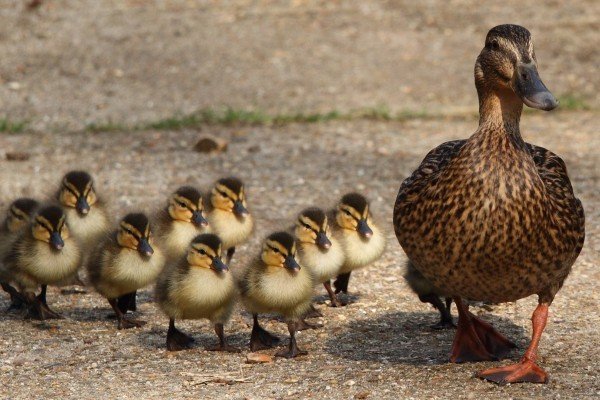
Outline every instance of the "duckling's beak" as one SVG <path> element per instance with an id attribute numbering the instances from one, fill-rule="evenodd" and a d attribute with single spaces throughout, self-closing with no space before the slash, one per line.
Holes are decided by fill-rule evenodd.
<path id="1" fill-rule="evenodd" d="M 233 210 L 234 214 L 240 217 L 244 217 L 250 214 L 249 213 L 249 212 L 239 199 L 238 200 L 234 202 L 234 205 Z"/>
<path id="2" fill-rule="evenodd" d="M 285 259 L 284 263 L 284 267 L 290 270 L 295 272 L 300 270 L 301 268 L 300 266 L 292 255 L 288 255 Z"/>
<path id="3" fill-rule="evenodd" d="M 217 272 L 222 273 L 220 272 L 225 272 L 229 270 L 228 266 L 222 261 L 220 257 L 214 257 L 212 260 L 211 268 Z"/>
<path id="4" fill-rule="evenodd" d="M 319 248 L 325 249 L 325 250 L 330 248 L 332 244 L 325 233 L 326 232 L 321 232 L 317 233 L 316 243 Z"/>
<path id="5" fill-rule="evenodd" d="M 64 242 L 61 236 L 58 232 L 52 232 L 50 236 L 50 240 L 49 242 L 52 248 L 56 250 L 62 250 L 64 246 Z"/>
<path id="6" fill-rule="evenodd" d="M 358 221 L 357 230 L 360 235 L 365 238 L 370 238 L 373 234 L 373 232 L 366 221 L 366 220 L 363 219 Z"/>
<path id="7" fill-rule="evenodd" d="M 140 254 L 147 257 L 150 257 L 154 252 L 153 248 L 149 245 L 148 239 L 142 237 L 139 241 L 137 249 Z"/>
<path id="8" fill-rule="evenodd" d="M 192 217 L 192 223 L 198 227 L 200 227 L 204 228 L 204 227 L 208 226 L 208 222 L 201 211 L 197 210 L 193 212 Z"/>
<path id="9" fill-rule="evenodd" d="M 85 197 L 81 196 L 77 199 L 77 200 L 75 208 L 80 215 L 86 215 L 89 213 L 90 207 Z"/>
<path id="10" fill-rule="evenodd" d="M 537 70 L 537 67 L 532 63 L 528 64 L 519 64 L 516 71 L 513 85 L 513 89 L 526 105 L 532 108 L 550 111 L 558 106 L 558 101 L 546 87 L 542 81 Z"/>

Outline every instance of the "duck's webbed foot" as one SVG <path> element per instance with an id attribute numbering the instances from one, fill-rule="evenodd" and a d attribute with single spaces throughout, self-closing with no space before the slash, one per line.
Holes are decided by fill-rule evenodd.
<path id="1" fill-rule="evenodd" d="M 178 351 L 182 350 L 189 349 L 194 342 L 194 339 L 190 336 L 184 333 L 176 328 L 174 323 L 174 319 L 170 319 L 169 328 L 167 334 L 167 338 L 166 342 L 167 350 L 172 351 Z"/>
<path id="2" fill-rule="evenodd" d="M 109 303 L 113 309 L 117 317 L 118 323 L 118 330 L 125 329 L 138 328 L 143 326 L 147 323 L 145 321 L 130 319 L 126 318 L 124 313 L 120 309 L 118 303 L 118 298 L 108 299 Z"/>
<path id="3" fill-rule="evenodd" d="M 323 317 L 323 314 L 318 310 L 311 304 L 309 311 L 306 313 L 305 318 L 316 318 Z"/>
<path id="4" fill-rule="evenodd" d="M 423 295 L 419 295 L 420 302 L 429 303 L 440 312 L 440 320 L 438 323 L 431 326 L 431 329 L 435 330 L 439 330 L 450 329 L 456 328 L 450 310 L 450 308 L 452 301 L 451 297 L 446 299 L 446 304 L 444 304 L 438 295 L 433 293 Z"/>
<path id="5" fill-rule="evenodd" d="M 24 308 L 26 304 L 26 299 L 18 290 L 8 283 L 4 282 L 0 282 L 1 286 L 4 291 L 10 295 L 11 303 L 8 308 L 7 312 L 20 310 Z"/>
<path id="6" fill-rule="evenodd" d="M 254 322 L 252 331 L 251 335 L 250 346 L 251 351 L 255 352 L 254 351 L 271 348 L 277 346 L 281 341 L 278 337 L 274 335 L 262 328 L 258 322 L 258 317 L 255 313 L 253 316 Z"/>
<path id="7" fill-rule="evenodd" d="M 43 321 L 49 319 L 62 319 L 63 317 L 59 314 L 53 311 L 33 293 L 29 292 L 25 294 L 25 298 L 28 304 L 29 308 L 27 316 L 29 318 L 35 319 Z"/>
<path id="8" fill-rule="evenodd" d="M 310 323 L 303 319 L 300 319 L 297 324 L 295 329 L 299 331 L 313 329 L 318 329 L 323 327 L 323 325 L 319 323 Z"/>
<path id="9" fill-rule="evenodd" d="M 452 347 L 452 353 L 449 361 L 456 363 L 499 360 L 517 346 L 498 332 L 488 323 L 476 317 L 468 311 L 468 306 L 464 305 L 460 298 L 455 299 L 459 313 L 459 317 L 458 326 Z"/>
<path id="10" fill-rule="evenodd" d="M 228 344 L 225 338 L 223 324 L 217 322 L 214 327 L 215 332 L 219 340 L 219 342 L 217 345 L 207 348 L 207 350 L 212 351 L 239 353 L 241 350 L 235 347 Z"/>
<path id="11" fill-rule="evenodd" d="M 331 282 L 329 280 L 323 283 L 323 284 L 330 298 L 330 306 L 333 307 L 342 307 L 347 305 L 348 304 L 340 300 L 334 291 L 331 286 Z"/>
<path id="12" fill-rule="evenodd" d="M 289 346 L 287 350 L 282 350 L 274 354 L 278 357 L 290 358 L 294 358 L 298 356 L 306 355 L 309 353 L 306 351 L 300 350 L 297 345 L 295 335 L 297 322 L 288 322 L 288 330 L 290 334 Z"/>

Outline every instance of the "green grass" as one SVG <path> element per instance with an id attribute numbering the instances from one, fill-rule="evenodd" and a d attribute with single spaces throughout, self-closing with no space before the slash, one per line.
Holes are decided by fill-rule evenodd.
<path id="1" fill-rule="evenodd" d="M 584 100 L 579 96 L 572 94 L 565 94 L 559 98 L 559 109 L 574 111 L 590 110 L 592 107 Z"/>
<path id="2" fill-rule="evenodd" d="M 26 129 L 28 122 L 23 120 L 17 121 L 11 120 L 5 117 L 0 119 L 0 132 L 7 133 L 18 133 L 22 132 Z"/>

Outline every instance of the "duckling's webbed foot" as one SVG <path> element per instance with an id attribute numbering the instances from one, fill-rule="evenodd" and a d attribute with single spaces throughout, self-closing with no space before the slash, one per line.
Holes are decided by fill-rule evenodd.
<path id="1" fill-rule="evenodd" d="M 31 292 L 25 293 L 25 298 L 29 308 L 28 312 L 26 317 L 43 321 L 49 319 L 62 319 L 63 317 L 59 314 L 51 310 L 46 304 L 42 303 L 39 299 L 35 294 Z"/>
<path id="2" fill-rule="evenodd" d="M 5 292 L 9 294 L 11 301 L 11 303 L 7 310 L 7 312 L 20 310 L 24 308 L 26 304 L 26 300 L 24 296 L 15 288 L 8 283 L 2 281 L 0 284 L 2 288 Z"/>
<path id="3" fill-rule="evenodd" d="M 228 344 L 227 343 L 224 335 L 224 331 L 223 324 L 217 323 L 214 327 L 215 332 L 218 336 L 219 342 L 217 345 L 207 348 L 207 350 L 212 351 L 231 352 L 235 353 L 239 353 L 241 350 L 235 347 Z"/>
<path id="4" fill-rule="evenodd" d="M 271 348 L 277 346 L 281 341 L 278 337 L 274 335 L 262 328 L 258 322 L 258 317 L 256 313 L 252 316 L 254 321 L 251 335 L 250 346 L 251 351 L 256 351 Z"/>
<path id="5" fill-rule="evenodd" d="M 115 313 L 117 317 L 118 323 L 118 329 L 125 329 L 138 328 L 144 326 L 147 322 L 143 321 L 131 319 L 126 318 L 124 314 L 120 309 L 118 305 L 118 301 L 115 297 L 115 299 L 110 299 L 108 300 Z"/>
<path id="6" fill-rule="evenodd" d="M 288 349 L 277 352 L 276 355 L 278 357 L 290 358 L 294 358 L 298 356 L 307 355 L 308 352 L 299 349 L 296 342 L 295 333 L 297 329 L 297 322 L 288 322 L 288 330 L 290 335 L 290 339 Z"/>
<path id="7" fill-rule="evenodd" d="M 296 329 L 299 331 L 311 329 L 318 329 L 323 327 L 323 325 L 319 323 L 314 324 L 310 323 L 303 319 L 301 319 L 297 322 Z"/>
<path id="8" fill-rule="evenodd" d="M 419 296 L 420 301 L 425 303 L 429 303 L 440 312 L 440 321 L 436 324 L 431 326 L 431 329 L 440 330 L 456 328 L 456 326 L 453 321 L 453 319 L 450 312 L 450 308 L 452 300 L 451 298 L 446 298 L 446 304 L 443 303 L 439 296 L 433 293 L 430 293 L 425 295 L 421 294 Z"/>
<path id="9" fill-rule="evenodd" d="M 458 326 L 452 347 L 452 353 L 449 361 L 457 363 L 483 361 L 498 360 L 502 358 L 517 346 L 499 333 L 488 323 L 476 317 L 468 311 L 468 306 L 464 304 L 460 298 L 454 298 L 459 312 L 459 317 Z"/>
<path id="10" fill-rule="evenodd" d="M 169 351 L 179 351 L 189 349 L 194 342 L 194 339 L 190 336 L 184 333 L 176 328 L 174 319 L 170 319 L 169 328 L 167 334 L 166 346 Z"/>
<path id="11" fill-rule="evenodd" d="M 323 314 L 318 310 L 311 304 L 309 311 L 306 313 L 305 318 L 316 318 L 323 317 Z"/>
<path id="12" fill-rule="evenodd" d="M 323 284 L 330 298 L 330 306 L 333 307 L 342 307 L 347 305 L 346 303 L 342 301 L 337 297 L 336 292 L 334 292 L 331 286 L 331 282 L 329 280 L 323 283 Z"/>
<path id="13" fill-rule="evenodd" d="M 334 282 L 335 292 L 336 294 L 341 292 L 346 293 L 348 292 L 348 285 L 351 273 L 352 272 L 348 272 L 348 273 L 341 274 L 337 276 L 336 280 Z"/>

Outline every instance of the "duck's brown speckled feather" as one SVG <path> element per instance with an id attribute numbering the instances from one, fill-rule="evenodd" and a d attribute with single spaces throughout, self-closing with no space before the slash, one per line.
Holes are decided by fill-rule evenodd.
<path id="1" fill-rule="evenodd" d="M 430 152 L 415 172 L 403 182 L 397 197 L 394 213 L 394 224 L 397 237 L 408 255 L 422 273 L 447 295 L 497 302 L 515 300 L 536 293 L 550 302 L 567 276 L 583 245 L 584 237 L 584 215 L 581 203 L 574 195 L 564 162 L 555 154 L 541 147 L 525 143 L 518 135 L 498 134 L 484 128 L 479 130 L 470 139 L 446 142 Z"/>

